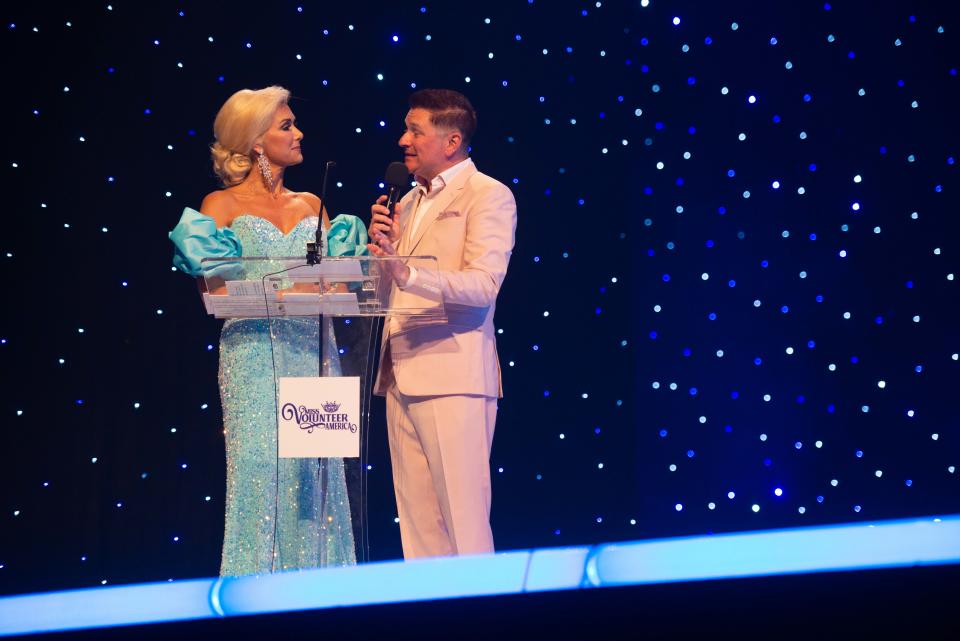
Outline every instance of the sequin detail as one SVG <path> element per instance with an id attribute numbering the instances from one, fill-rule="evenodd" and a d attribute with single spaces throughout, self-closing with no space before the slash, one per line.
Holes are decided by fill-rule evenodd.
<path id="1" fill-rule="evenodd" d="M 343 459 L 277 459 L 274 360 L 271 348 L 271 322 L 276 349 L 286 352 L 280 376 L 315 376 L 319 354 L 320 320 L 308 318 L 263 320 L 226 320 L 221 335 L 219 376 L 226 448 L 227 472 L 225 531 L 220 574 L 224 577 L 317 567 L 347 565 L 357 562 Z M 286 235 L 268 221 L 254 216 L 240 216 L 230 226 L 240 240 L 246 256 L 298 256 L 305 253 L 306 243 L 315 236 L 317 218 L 305 219 Z M 328 319 L 324 319 L 324 375 L 340 375 L 334 335 Z M 266 265 L 261 273 L 248 273 L 246 278 L 258 278 L 270 270 Z"/>

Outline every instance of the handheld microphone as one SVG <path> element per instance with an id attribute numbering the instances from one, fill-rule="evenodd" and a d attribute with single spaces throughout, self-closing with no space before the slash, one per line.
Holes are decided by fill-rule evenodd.
<path id="1" fill-rule="evenodd" d="M 403 162 L 392 162 L 387 166 L 384 181 L 388 186 L 387 200 L 385 204 L 392 219 L 393 216 L 393 207 L 400 198 L 402 194 L 402 189 L 408 178 L 409 172 Z"/>

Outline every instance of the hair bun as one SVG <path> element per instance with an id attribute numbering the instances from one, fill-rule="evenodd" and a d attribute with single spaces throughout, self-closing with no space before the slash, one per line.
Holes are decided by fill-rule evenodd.
<path id="1" fill-rule="evenodd" d="M 229 187 L 241 183 L 247 176 L 252 166 L 252 162 L 247 155 L 229 150 L 218 142 L 214 142 L 211 146 L 211 156 L 213 164 L 213 170 L 225 187 Z"/>

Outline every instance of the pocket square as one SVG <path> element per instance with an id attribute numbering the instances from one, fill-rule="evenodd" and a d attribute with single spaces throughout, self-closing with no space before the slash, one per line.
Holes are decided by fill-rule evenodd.
<path id="1" fill-rule="evenodd" d="M 436 219 L 437 221 L 442 220 L 453 217 L 459 217 L 461 213 L 457 210 L 449 210 L 442 212 L 438 215 Z"/>

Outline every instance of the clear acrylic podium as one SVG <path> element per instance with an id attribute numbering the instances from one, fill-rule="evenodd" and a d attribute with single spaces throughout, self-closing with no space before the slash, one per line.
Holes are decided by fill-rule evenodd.
<path id="1" fill-rule="evenodd" d="M 407 256 L 384 257 L 361 256 L 357 257 L 324 257 L 318 264 L 310 265 L 301 257 L 279 258 L 220 258 L 203 260 L 202 296 L 207 312 L 219 319 L 255 319 L 270 336 L 270 360 L 261 370 L 266 377 L 272 373 L 276 397 L 274 407 L 279 409 L 279 380 L 283 377 L 358 377 L 360 381 L 360 457 L 304 460 L 292 476 L 317 475 L 306 482 L 317 488 L 319 503 L 326 505 L 329 478 L 338 477 L 342 468 L 346 481 L 352 530 L 357 562 L 370 560 L 367 509 L 367 460 L 369 448 L 370 404 L 378 334 L 383 316 L 414 317 L 428 324 L 446 321 L 440 286 L 436 258 Z M 402 263 L 417 268 L 417 294 L 404 293 L 402 306 L 398 304 L 390 267 Z M 281 460 L 278 444 L 277 459 L 275 520 L 281 523 L 297 516 L 285 515 L 285 498 L 290 495 L 282 472 L 290 467 L 289 458 Z M 277 527 L 273 541 L 274 572 L 297 567 L 282 529 Z M 334 518 L 321 515 L 320 522 L 324 525 Z M 277 421 L 273 420 L 274 439 L 277 443 Z M 330 399 L 317 398 L 317 407 Z"/>

